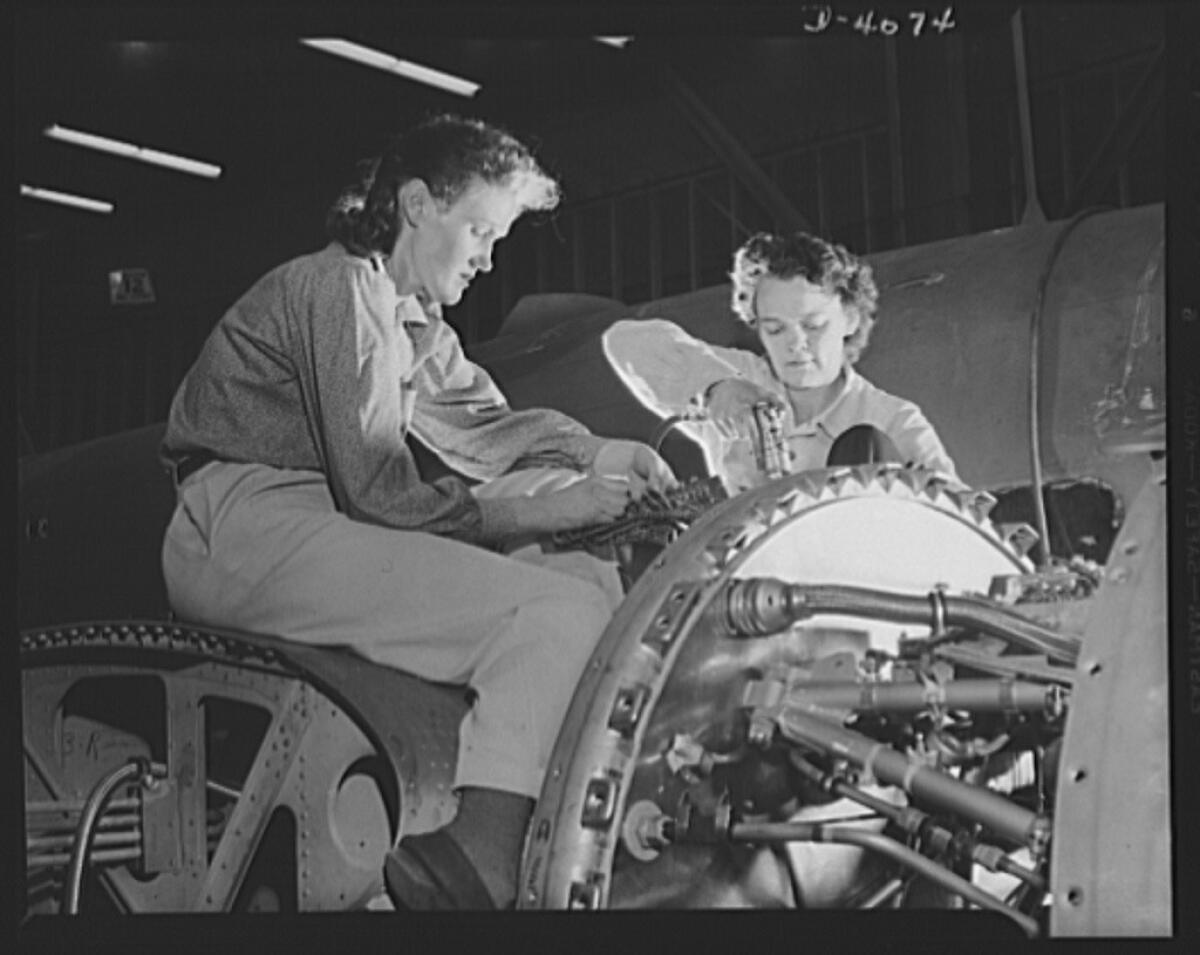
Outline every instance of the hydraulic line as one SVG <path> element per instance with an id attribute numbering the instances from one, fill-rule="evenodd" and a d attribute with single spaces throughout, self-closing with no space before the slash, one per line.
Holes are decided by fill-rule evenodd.
<path id="1" fill-rule="evenodd" d="M 709 612 L 715 625 L 731 636 L 765 636 L 778 633 L 794 623 L 818 614 L 851 614 L 893 622 L 964 627 L 1001 637 L 1031 652 L 1073 666 L 1078 654 L 1078 641 L 1059 634 L 1030 619 L 980 596 L 948 596 L 936 589 L 923 596 L 845 586 L 792 584 L 777 578 L 742 578 L 730 581 L 714 599 Z"/>
<path id="2" fill-rule="evenodd" d="M 788 700 L 798 705 L 871 712 L 916 713 L 933 705 L 976 712 L 1044 712 L 1053 714 L 1061 708 L 1061 690 L 1057 686 L 1025 681 L 989 679 L 961 679 L 926 685 L 918 682 L 901 683 L 832 681 L 803 681 L 790 686 Z"/>
<path id="3" fill-rule="evenodd" d="M 48 819 L 33 817 L 27 814 L 26 821 L 26 832 L 28 837 L 35 834 L 44 836 L 58 833 L 74 833 L 79 819 Z M 114 813 L 110 811 L 102 815 L 96 823 L 97 830 L 101 831 L 117 829 L 128 826 L 136 826 L 140 821 L 140 815 L 136 813 Z"/>
<path id="4" fill-rule="evenodd" d="M 954 841 L 954 833 L 932 821 L 927 814 L 913 807 L 897 805 L 867 792 L 831 773 L 825 773 L 800 756 L 792 754 L 791 762 L 798 771 L 824 790 L 855 801 L 890 819 L 908 833 L 925 837 L 933 836 L 942 848 L 948 847 Z M 994 871 L 1003 871 L 1039 889 L 1045 889 L 1045 880 L 1040 874 L 1014 862 L 996 847 L 971 841 L 970 852 L 972 860 Z"/>
<path id="5" fill-rule="evenodd" d="M 1044 892 L 1047 887 L 1045 878 L 1038 873 L 1023 866 L 1006 856 L 1002 856 L 997 862 L 995 868 L 999 871 L 1019 879 L 1031 888 Z"/>
<path id="6" fill-rule="evenodd" d="M 802 841 L 824 842 L 856 845 L 887 856 L 980 907 L 1001 913 L 1018 924 L 1029 937 L 1036 937 L 1039 929 L 1035 920 L 1008 907 L 1004 903 L 961 877 L 899 842 L 878 833 L 845 827 L 828 826 L 818 823 L 784 822 L 737 822 L 729 827 L 730 840 L 760 843 Z"/>
<path id="7" fill-rule="evenodd" d="M 670 416 L 660 423 L 650 437 L 647 443 L 656 451 L 661 451 L 661 446 L 672 429 L 681 423 L 707 420 L 707 416 L 701 412 L 692 412 L 690 413 Z"/>
<path id="8" fill-rule="evenodd" d="M 964 783 L 903 754 L 876 740 L 793 708 L 786 708 L 776 717 L 780 730 L 788 739 L 821 753 L 832 753 L 870 774 L 882 783 L 899 787 L 919 802 L 926 803 L 975 821 L 1008 841 L 1029 847 L 1038 856 L 1049 837 L 1050 826 L 1047 819 L 985 789 Z"/>
<path id="9" fill-rule="evenodd" d="M 88 853 L 87 860 L 89 864 L 113 864 L 134 861 L 142 857 L 142 849 L 140 845 L 120 848 L 106 849 L 94 849 Z M 54 867 L 70 865 L 72 856 L 65 852 L 60 853 L 33 854 L 26 857 L 26 864 L 31 869 L 37 867 Z"/>
<path id="10" fill-rule="evenodd" d="M 67 800 L 59 801 L 51 800 L 30 802 L 25 805 L 25 811 L 27 819 L 30 815 L 43 813 L 55 815 L 76 814 L 83 810 L 85 803 L 80 800 Z M 137 810 L 140 806 L 139 799 L 111 799 L 106 805 L 110 812 L 122 809 Z"/>
<path id="11" fill-rule="evenodd" d="M 84 804 L 69 861 L 66 882 L 64 888 L 64 913 L 69 914 L 78 914 L 83 872 L 98 819 L 110 796 L 122 785 L 150 773 L 150 763 L 142 757 L 137 757 L 112 772 L 98 783 Z"/>
<path id="12" fill-rule="evenodd" d="M 92 836 L 91 845 L 95 847 L 109 847 L 121 845 L 135 845 L 140 843 L 141 839 L 140 831 L 135 828 L 125 831 L 112 831 L 97 832 Z M 42 836 L 30 836 L 26 838 L 26 852 L 56 849 L 68 849 L 74 845 L 75 834 L 63 833 L 58 835 Z"/>

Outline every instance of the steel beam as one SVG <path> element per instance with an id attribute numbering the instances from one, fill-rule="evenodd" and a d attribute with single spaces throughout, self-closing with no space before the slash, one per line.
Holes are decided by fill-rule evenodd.
<path id="1" fill-rule="evenodd" d="M 651 63 L 662 85 L 682 109 L 686 117 L 700 137 L 730 169 L 735 176 L 765 209 L 769 210 L 778 226 L 788 230 L 812 231 L 810 224 L 781 189 L 744 148 L 694 90 L 669 66 L 663 63 Z"/>
<path id="2" fill-rule="evenodd" d="M 1023 15 L 1019 8 L 1014 14 L 1011 22 L 1018 114 L 1020 123 L 1022 164 L 1026 201 L 1021 220 L 1022 224 L 1044 222 L 1046 218 L 1039 201 L 1037 185 L 1032 123 L 1030 93 L 1027 70 Z"/>
<path id="3" fill-rule="evenodd" d="M 891 197 L 891 212 L 894 229 L 893 237 L 895 246 L 906 246 L 905 191 L 903 152 L 902 115 L 899 88 L 898 54 L 894 38 L 889 37 L 884 40 L 888 126 L 888 138 L 890 157 Z"/>

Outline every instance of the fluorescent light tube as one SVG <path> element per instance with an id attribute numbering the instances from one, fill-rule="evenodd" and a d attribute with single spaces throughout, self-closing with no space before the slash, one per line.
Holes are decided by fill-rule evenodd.
<path id="1" fill-rule="evenodd" d="M 628 36 L 597 36 L 592 38 L 601 43 L 620 49 L 624 47 L 633 37 Z"/>
<path id="2" fill-rule="evenodd" d="M 21 184 L 19 193 L 23 196 L 61 204 L 100 213 L 111 213 L 114 209 L 114 205 L 110 202 L 78 196 L 72 194 Z"/>
<path id="3" fill-rule="evenodd" d="M 217 178 L 221 173 L 221 167 L 213 164 L 175 155 L 158 150 L 132 144 L 89 133 L 67 128 L 55 124 L 45 129 L 45 135 L 50 138 L 69 143 L 209 178 Z"/>
<path id="4" fill-rule="evenodd" d="M 320 50 L 389 72 L 466 97 L 471 97 L 479 90 L 480 84 L 424 66 L 342 39 L 301 39 L 301 43 Z"/>

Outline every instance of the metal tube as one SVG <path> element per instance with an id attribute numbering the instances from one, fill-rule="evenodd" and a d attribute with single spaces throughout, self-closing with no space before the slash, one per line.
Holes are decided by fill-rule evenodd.
<path id="1" fill-rule="evenodd" d="M 211 780 L 205 780 L 205 787 L 221 795 L 226 796 L 235 800 L 241 798 L 241 791 L 224 785 Z"/>
<path id="2" fill-rule="evenodd" d="M 84 867 L 94 833 L 96 821 L 110 795 L 121 785 L 149 771 L 149 763 L 140 756 L 113 771 L 95 787 L 85 802 L 70 859 L 64 893 L 64 913 L 77 915 Z"/>
<path id="3" fill-rule="evenodd" d="M 968 627 L 1009 640 L 1025 649 L 1073 665 L 1078 653 L 1078 641 L 1059 634 L 1026 617 L 983 598 L 968 596 L 947 597 L 936 591 L 938 606 L 944 607 L 944 620 L 938 621 L 930 595 L 912 595 L 857 587 L 791 584 L 776 577 L 733 579 L 713 603 L 711 612 L 717 626 L 734 635 L 763 636 L 778 633 L 794 623 L 817 614 L 852 614 L 895 622 Z"/>
<path id="4" fill-rule="evenodd" d="M 73 833 L 78 825 L 78 820 L 34 820 L 26 819 L 26 826 L 27 832 L 34 832 L 45 835 L 61 832 Z M 122 827 L 137 826 L 141 818 L 137 813 L 112 814 L 106 813 L 97 822 L 95 827 L 99 830 L 109 830 Z"/>
<path id="5" fill-rule="evenodd" d="M 901 806 L 869 793 L 848 783 L 834 774 L 823 772 L 794 751 L 790 754 L 790 762 L 803 775 L 819 787 L 835 794 L 852 800 L 882 815 L 904 828 L 910 828 L 907 824 L 909 817 L 914 813 L 924 816 L 925 814 L 906 806 Z"/>
<path id="6" fill-rule="evenodd" d="M 961 815 L 979 823 L 1004 838 L 1040 851 L 1042 842 L 1048 837 L 1049 827 L 1045 818 L 987 790 L 967 784 L 909 758 L 883 743 L 793 708 L 787 708 L 778 717 L 779 727 L 787 738 L 822 752 L 830 752 L 847 760 L 870 773 L 881 782 L 899 787 L 918 800 Z"/>
<path id="7" fill-rule="evenodd" d="M 890 857 L 980 907 L 999 912 L 1017 923 L 1029 937 L 1037 937 L 1038 927 L 1035 920 L 1008 907 L 1001 901 L 961 877 L 906 846 L 878 833 L 843 827 L 830 827 L 814 823 L 735 823 L 730 828 L 731 840 L 755 842 L 811 841 L 857 845 Z"/>
<path id="8" fill-rule="evenodd" d="M 141 844 L 141 833 L 136 830 L 96 833 L 92 840 L 92 846 L 109 846 L 129 844 Z M 74 843 L 75 837 L 72 833 L 52 836 L 26 837 L 26 851 L 43 849 L 62 848 L 69 849 Z"/>
<path id="9" fill-rule="evenodd" d="M 25 811 L 27 818 L 30 814 L 51 813 L 77 814 L 83 810 L 86 802 L 79 800 L 62 801 L 41 801 L 29 802 L 25 804 Z M 123 809 L 138 809 L 140 805 L 140 800 L 134 798 L 112 799 L 107 805 L 107 810 L 111 812 Z"/>
<path id="10" fill-rule="evenodd" d="M 954 839 L 954 833 L 944 827 L 930 821 L 928 815 L 912 807 L 896 805 L 864 791 L 833 774 L 826 774 L 794 753 L 791 764 L 811 781 L 835 794 L 855 801 L 887 817 L 906 831 L 916 835 L 919 831 L 938 838 L 947 845 Z M 1040 889 L 1045 889 L 1045 880 L 1040 874 L 1016 863 L 994 847 L 975 843 L 970 846 L 972 859 L 985 867 L 1012 875 Z M 994 864 L 988 862 L 993 855 L 999 855 Z"/>
<path id="11" fill-rule="evenodd" d="M 1045 878 L 1037 872 L 1019 864 L 1004 855 L 997 864 L 997 869 L 1002 872 L 1013 876 L 1027 883 L 1035 889 L 1044 891 L 1046 887 Z"/>
<path id="12" fill-rule="evenodd" d="M 1026 63 L 1023 17 L 1019 7 L 1011 20 L 1015 74 L 1016 78 L 1018 115 L 1021 138 L 1021 148 L 1023 176 L 1026 193 L 1026 203 L 1021 224 L 1045 222 L 1045 216 L 1039 203 L 1034 155 L 1030 97 Z"/>
<path id="13" fill-rule="evenodd" d="M 819 706 L 860 711 L 917 712 L 934 705 L 955 709 L 996 712 L 1012 711 L 1039 712 L 1047 709 L 1052 702 L 1052 689 L 1044 684 L 1022 681 L 986 679 L 963 679 L 940 684 L 898 683 L 804 682 L 793 685 L 788 694 L 788 704 L 799 706 Z"/>
<path id="14" fill-rule="evenodd" d="M 647 443 L 656 451 L 660 451 L 663 443 L 671 430 L 677 425 L 684 422 L 698 419 L 692 415 L 674 415 L 667 418 L 657 426 Z"/>
<path id="15" fill-rule="evenodd" d="M 893 878 L 860 904 L 859 908 L 868 909 L 876 908 L 888 901 L 898 893 L 904 886 L 903 880 L 899 878 Z"/>
<path id="16" fill-rule="evenodd" d="M 131 861 L 141 858 L 141 848 L 121 848 L 115 849 L 96 850 L 89 853 L 87 861 L 91 864 L 107 864 Z M 36 866 L 60 866 L 67 865 L 72 857 L 66 853 L 52 853 L 54 854 L 32 855 L 27 857 L 27 865 L 32 868 Z"/>

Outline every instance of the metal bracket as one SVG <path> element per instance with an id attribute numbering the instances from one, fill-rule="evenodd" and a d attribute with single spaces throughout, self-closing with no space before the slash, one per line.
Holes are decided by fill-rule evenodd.
<path id="1" fill-rule="evenodd" d="M 195 908 L 201 911 L 226 911 L 234 900 L 253 855 L 247 848 L 255 846 L 262 836 L 287 774 L 299 750 L 299 741 L 309 725 L 311 703 L 309 687 L 297 681 L 282 700 L 242 789 L 242 795 L 235 806 L 213 857 Z"/>

